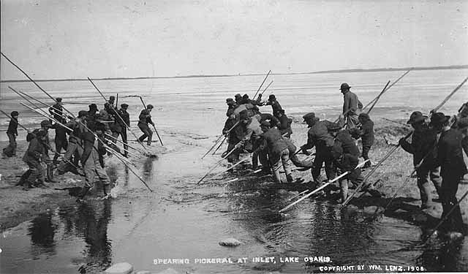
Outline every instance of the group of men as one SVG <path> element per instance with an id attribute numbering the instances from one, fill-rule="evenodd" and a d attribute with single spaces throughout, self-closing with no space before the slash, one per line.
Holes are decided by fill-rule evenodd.
<path id="1" fill-rule="evenodd" d="M 349 186 L 355 186 L 363 182 L 362 170 L 358 166 L 360 156 L 366 161 L 364 168 L 370 167 L 369 152 L 374 142 L 374 125 L 368 113 L 362 111 L 362 106 L 356 94 L 352 93 L 348 84 L 344 82 L 340 87 L 344 100 L 342 114 L 336 122 L 322 121 L 312 112 L 303 116 L 304 122 L 309 126 L 307 143 L 302 145 L 298 151 L 289 138 L 292 133 L 291 122 L 274 95 L 270 95 L 267 102 L 263 103 L 260 96 L 255 100 L 248 99 L 248 95 L 241 96 L 237 94 L 234 99 L 228 98 L 226 102 L 228 106 L 227 117 L 223 132 L 227 136 L 229 145 L 224 155 L 232 165 L 239 161 L 239 153 L 243 151 L 251 152 L 253 169 L 257 169 L 259 159 L 263 173 L 273 173 L 273 178 L 278 184 L 282 182 L 279 171 L 282 165 L 288 182 L 294 181 L 291 171 L 291 163 L 305 170 L 311 168 L 312 177 L 317 187 L 347 171 L 347 175 L 338 180 L 338 186 L 331 186 L 325 189 L 328 193 L 332 190 L 339 190 L 341 203 L 347 199 Z M 447 226 L 449 230 L 466 233 L 463 224 L 456 196 L 458 186 L 464 175 L 468 173 L 463 157 L 463 149 L 468 155 L 468 102 L 459 109 L 458 115 L 451 117 L 439 112 L 432 113 L 430 118 L 417 111 L 412 113 L 407 123 L 414 128 L 411 142 L 403 137 L 399 143 L 405 151 L 413 154 L 415 170 L 422 203 L 420 209 L 427 209 L 433 200 L 443 202 L 443 218 L 452 210 Z M 297 158 L 296 153 L 301 152 L 306 155 L 310 155 L 309 149 L 315 148 L 315 157 L 313 162 L 307 158 L 302 161 Z M 273 114 L 260 113 L 258 106 L 272 105 Z M 429 177 L 433 184 L 440 198 L 431 199 L 431 190 L 429 186 Z M 368 183 L 362 190 L 367 191 L 374 196 L 381 195 Z M 321 177 L 321 170 L 325 166 L 326 181 Z M 362 141 L 361 151 L 356 144 L 359 137 Z"/>
<path id="2" fill-rule="evenodd" d="M 335 177 L 337 167 L 343 172 L 350 172 L 340 182 L 342 200 L 346 199 L 348 192 L 348 179 L 356 184 L 363 180 L 358 166 L 360 156 L 367 160 L 369 151 L 374 139 L 373 123 L 367 113 L 358 113 L 362 107 L 356 95 L 351 92 L 349 84 L 343 83 L 340 88 L 344 96 L 343 114 L 337 122 L 323 121 L 316 117 L 314 112 L 303 115 L 304 121 L 309 125 L 308 140 L 299 151 L 290 139 L 292 133 L 291 126 L 292 119 L 288 118 L 284 110 L 274 95 L 270 95 L 266 102 L 262 102 L 261 95 L 255 100 L 249 99 L 248 95 L 236 94 L 235 99 L 229 98 L 225 100 L 228 106 L 226 114 L 227 118 L 223 132 L 228 138 L 228 148 L 224 155 L 232 165 L 239 161 L 239 154 L 243 151 L 251 152 L 253 169 L 257 169 L 260 161 L 263 174 L 272 172 L 275 181 L 281 184 L 280 170 L 283 166 L 287 182 L 294 182 L 291 170 L 291 163 L 303 170 L 311 168 L 314 181 L 318 186 L 324 182 L 320 175 L 323 163 L 329 181 Z M 296 156 L 301 150 L 305 155 L 310 155 L 307 149 L 311 149 L 315 146 L 315 159 L 308 158 L 301 160 Z M 259 112 L 259 106 L 272 105 L 272 114 Z M 356 144 L 357 138 L 362 138 L 363 148 L 362 155 Z M 370 161 L 367 161 L 365 168 L 370 166 Z"/>
<path id="3" fill-rule="evenodd" d="M 85 184 L 78 198 L 79 202 L 83 199 L 94 183 L 96 176 L 103 185 L 104 198 L 108 198 L 110 193 L 109 188 L 110 181 L 104 169 L 104 162 L 103 158 L 104 154 L 121 153 L 124 157 L 128 157 L 128 148 L 127 129 L 130 125 L 130 116 L 127 110 L 129 104 L 122 104 L 120 109 L 114 106 L 116 97 L 111 96 L 102 109 L 98 111 L 97 104 L 90 104 L 88 111 L 80 110 L 75 118 L 65 114 L 62 104 L 62 98 L 56 98 L 56 103 L 49 108 L 50 119 L 41 121 L 40 128 L 28 132 L 26 139 L 29 143 L 22 160 L 30 167 L 21 177 L 17 185 L 21 185 L 25 191 L 34 187 L 45 186 L 44 182 L 55 183 L 54 174 L 61 175 L 70 172 L 80 175 L 85 176 Z M 136 140 L 142 143 L 148 138 L 147 145 L 151 144 L 152 131 L 147 124 L 153 124 L 150 113 L 154 106 L 149 104 L 140 112 L 138 126 L 144 134 Z M 19 112 L 13 111 L 10 116 L 11 118 L 7 132 L 9 139 L 9 146 L 3 150 L 3 154 L 8 157 L 16 156 L 16 141 Z M 55 129 L 55 151 L 51 146 L 48 133 L 51 128 Z M 123 152 L 115 145 L 121 135 L 123 146 Z M 52 161 L 49 156 L 49 150 L 55 153 Z M 65 151 L 59 162 L 59 159 L 63 150 Z M 79 172 L 81 166 L 83 173 Z"/>

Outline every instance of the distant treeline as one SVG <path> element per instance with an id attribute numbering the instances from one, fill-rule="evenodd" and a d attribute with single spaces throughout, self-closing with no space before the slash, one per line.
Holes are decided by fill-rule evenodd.
<path id="1" fill-rule="evenodd" d="M 314 74 L 339 73 L 369 72 L 374 72 L 397 71 L 405 71 L 410 69 L 417 70 L 437 70 L 460 69 L 468 69 L 468 65 L 459 65 L 455 66 L 449 66 L 427 67 L 418 67 L 410 68 L 412 67 L 398 68 L 386 68 L 364 69 L 355 69 L 333 70 L 311 72 L 289 73 L 272 73 L 272 75 L 291 75 Z M 92 80 L 101 81 L 128 80 L 136 80 L 159 79 L 167 79 L 190 78 L 196 78 L 219 77 L 229 77 L 250 76 L 254 76 L 265 75 L 263 74 L 234 74 L 230 75 L 196 75 L 174 76 L 164 76 L 158 77 L 154 76 L 148 77 L 128 77 L 106 78 L 97 78 Z M 35 81 L 40 82 L 57 82 L 84 81 L 88 81 L 88 79 L 34 79 Z M 29 80 L 0 80 L 0 84 L 1 83 L 29 82 Z"/>

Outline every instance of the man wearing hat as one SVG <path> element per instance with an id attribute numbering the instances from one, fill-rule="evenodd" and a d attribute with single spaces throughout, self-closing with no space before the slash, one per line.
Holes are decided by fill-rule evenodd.
<path id="1" fill-rule="evenodd" d="M 148 124 L 152 124 L 154 127 L 154 124 L 151 118 L 151 114 L 150 114 L 153 108 L 153 105 L 149 104 L 148 104 L 146 108 L 147 109 L 142 110 L 139 116 L 139 119 L 138 126 L 143 133 L 143 135 L 138 138 L 138 142 L 142 142 L 148 137 L 147 141 L 147 145 L 151 145 L 153 132 L 152 131 L 149 127 Z"/>
<path id="2" fill-rule="evenodd" d="M 124 157 L 128 157 L 128 144 L 127 133 L 127 129 L 130 125 L 130 117 L 128 111 L 127 113 L 128 105 L 128 104 L 123 103 L 125 104 L 121 104 L 121 109 L 117 111 L 118 115 L 117 114 L 115 118 L 116 120 L 116 129 L 115 133 L 113 130 L 113 136 L 116 140 L 120 134 L 121 135 L 122 141 L 124 144 Z"/>
<path id="3" fill-rule="evenodd" d="M 227 117 L 229 117 L 233 114 L 235 109 L 236 109 L 237 105 L 233 98 L 227 98 L 226 101 L 226 103 L 228 107 L 226 114 Z"/>
<path id="4" fill-rule="evenodd" d="M 272 107 L 272 111 L 273 115 L 277 116 L 278 111 L 283 110 L 280 104 L 277 100 L 275 96 L 276 95 L 270 94 L 267 102 L 266 105 L 271 105 Z"/>
<path id="5" fill-rule="evenodd" d="M 356 126 L 358 123 L 358 113 L 361 108 L 362 110 L 362 105 L 358 99 L 357 95 L 350 91 L 350 86 L 346 83 L 342 83 L 340 87 L 341 92 L 343 95 L 344 100 L 343 107 L 343 115 L 346 120 L 347 124 L 347 128 L 351 128 Z"/>
<path id="6" fill-rule="evenodd" d="M 17 147 L 16 136 L 18 136 L 18 130 L 17 132 L 18 124 L 18 119 L 19 113 L 16 111 L 12 111 L 10 117 L 11 115 L 11 117 L 6 134 L 7 134 L 9 141 L 9 145 L 5 148 L 3 150 L 3 155 L 7 156 L 8 157 L 16 156 L 16 149 Z"/>
<path id="7" fill-rule="evenodd" d="M 28 148 L 23 157 L 23 161 L 28 165 L 29 169 L 22 175 L 22 179 L 18 185 L 27 184 L 23 186 L 23 190 L 27 190 L 35 186 L 44 186 L 45 177 L 43 168 L 41 163 L 44 159 L 46 151 L 45 148 L 46 136 L 46 132 L 41 129 L 37 129 L 29 136 L 32 136 Z"/>
<path id="8" fill-rule="evenodd" d="M 325 169 L 328 180 L 335 178 L 335 168 L 333 165 L 333 158 L 331 154 L 331 149 L 334 144 L 334 139 L 327 128 L 334 127 L 340 127 L 340 126 L 329 121 L 320 121 L 320 119 L 315 116 L 315 113 L 311 112 L 303 116 L 304 122 L 306 122 L 309 128 L 307 143 L 301 146 L 302 152 L 307 155 L 311 155 L 307 150 L 316 147 L 316 156 L 314 162 L 314 167 L 312 170 L 312 174 L 313 178 L 316 183 L 321 183 L 320 176 L 322 166 L 325 162 Z"/>
<path id="9" fill-rule="evenodd" d="M 65 123 L 66 121 L 63 115 L 62 98 L 59 98 L 59 97 L 55 99 L 56 101 L 56 103 L 52 106 L 49 109 L 49 113 L 54 116 L 54 119 L 62 123 Z"/>
<path id="10" fill-rule="evenodd" d="M 238 94 L 235 95 L 235 102 L 237 105 L 241 105 L 243 100 L 243 99 L 242 95 L 238 93 Z"/>
<path id="11" fill-rule="evenodd" d="M 441 218 L 447 217 L 444 228 L 448 231 L 454 231 L 464 234 L 466 233 L 461 214 L 459 205 L 455 206 L 457 203 L 457 199 L 456 195 L 460 181 L 468 171 L 463 159 L 462 140 L 466 134 L 466 129 L 468 125 L 460 124 L 461 128 L 457 129 L 450 128 L 450 117 L 445 115 L 441 112 L 437 112 L 432 115 L 430 124 L 441 134 L 438 142 L 437 157 L 437 161 L 435 166 L 441 166 L 442 183 L 440 191 L 440 195 L 443 207 L 443 212 Z M 451 214 L 447 216 L 450 210 L 453 210 Z"/>
<path id="12" fill-rule="evenodd" d="M 291 127 L 292 119 L 288 118 L 286 115 L 284 110 L 282 108 L 280 111 L 279 109 L 275 115 L 274 115 L 279 120 L 279 124 L 278 122 L 277 126 L 281 133 L 284 137 L 290 138 L 292 131 Z"/>
<path id="13" fill-rule="evenodd" d="M 47 167 L 46 172 L 46 177 L 45 177 L 47 182 L 56 183 L 53 179 L 53 164 L 49 156 L 49 150 L 53 150 L 50 144 L 49 131 L 49 129 L 53 127 L 52 123 L 48 120 L 43 120 L 40 125 L 41 125 L 41 131 L 45 132 L 45 135 L 44 140 L 42 143 L 44 146 L 45 151 L 44 155 L 43 160 Z"/>
<path id="14" fill-rule="evenodd" d="M 420 191 L 421 205 L 422 209 L 428 208 L 428 205 L 432 202 L 431 193 L 432 192 L 429 183 L 429 177 L 440 197 L 440 190 L 442 182 L 442 178 L 440 176 L 440 168 L 434 166 L 436 159 L 436 151 L 437 133 L 435 129 L 428 126 L 426 122 L 427 116 L 424 116 L 420 111 L 416 111 L 411 114 L 407 124 L 410 124 L 414 129 L 411 142 L 410 144 L 404 137 L 400 139 L 399 143 L 405 151 L 413 155 L 413 163 L 416 170 L 417 180 L 417 185 Z"/>

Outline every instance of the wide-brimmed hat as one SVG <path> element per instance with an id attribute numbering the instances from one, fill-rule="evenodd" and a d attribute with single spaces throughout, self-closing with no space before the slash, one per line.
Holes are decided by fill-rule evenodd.
<path id="1" fill-rule="evenodd" d="M 428 118 L 426 117 L 428 116 L 424 116 L 420 111 L 414 111 L 410 116 L 409 121 L 408 119 L 407 124 L 413 124 L 421 122 Z"/>
<path id="2" fill-rule="evenodd" d="M 450 116 L 446 116 L 445 114 L 441 112 L 436 112 L 438 113 L 435 113 L 431 116 L 430 125 L 433 126 L 441 125 L 448 121 L 450 118 Z"/>
<path id="3" fill-rule="evenodd" d="M 340 90 L 348 90 L 352 87 L 350 86 L 346 83 L 342 83 L 340 87 Z"/>

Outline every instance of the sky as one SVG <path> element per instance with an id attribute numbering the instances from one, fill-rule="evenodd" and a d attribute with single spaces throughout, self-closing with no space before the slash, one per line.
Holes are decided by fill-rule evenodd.
<path id="1" fill-rule="evenodd" d="M 333 0 L 322 1 L 312 0 L 167 0 L 1 0 L 1 51 L 34 79 L 51 79 L 168 76 L 266 73 L 269 69 L 274 73 L 294 73 L 330 70 L 468 65 L 468 1 L 407 0 L 357 1 Z M 0 76 L 2 80 L 27 79 L 2 57 Z"/>

